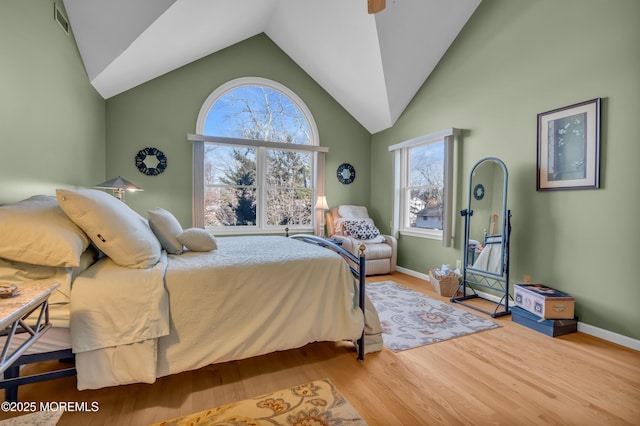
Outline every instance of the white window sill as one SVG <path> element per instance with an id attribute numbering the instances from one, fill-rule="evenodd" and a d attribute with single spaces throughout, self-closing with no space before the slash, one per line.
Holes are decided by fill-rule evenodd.
<path id="1" fill-rule="evenodd" d="M 260 229 L 253 227 L 230 227 L 218 228 L 208 227 L 206 230 L 217 236 L 252 235 L 285 235 L 286 233 L 285 228 L 269 229 Z M 314 231 L 313 228 L 303 227 L 305 228 L 289 228 L 289 235 L 296 233 L 309 233 Z"/>
<path id="2" fill-rule="evenodd" d="M 416 237 L 421 238 L 437 240 L 441 241 L 443 237 L 442 236 L 442 231 L 422 230 L 406 229 L 402 229 L 398 231 L 400 235 Z"/>

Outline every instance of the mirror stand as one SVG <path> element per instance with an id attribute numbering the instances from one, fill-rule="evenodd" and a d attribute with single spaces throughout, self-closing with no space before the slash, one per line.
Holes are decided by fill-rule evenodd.
<path id="1" fill-rule="evenodd" d="M 496 158 L 490 157 L 481 160 L 474 166 L 470 174 L 468 208 L 459 212 L 464 219 L 464 269 L 461 282 L 456 292 L 451 298 L 451 302 L 459 303 L 494 317 L 510 314 L 509 273 L 509 248 L 511 211 L 506 209 L 507 179 L 507 169 L 503 162 Z M 484 301 L 471 303 L 471 299 L 481 299 Z"/>

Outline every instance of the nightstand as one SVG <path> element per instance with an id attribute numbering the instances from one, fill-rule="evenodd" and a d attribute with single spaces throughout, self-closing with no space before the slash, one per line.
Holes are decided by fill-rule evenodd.
<path id="1" fill-rule="evenodd" d="M 18 288 L 18 293 L 13 296 L 0 299 L 0 331 L 7 335 L 0 358 L 0 373 L 4 372 L 9 366 L 50 328 L 48 312 L 48 299 L 52 293 L 61 284 L 55 283 L 35 283 Z M 19 330 L 19 326 L 31 335 L 17 348 L 10 352 L 10 347 L 14 337 Z M 28 325 L 25 321 L 37 308 L 41 308 L 35 325 Z"/>

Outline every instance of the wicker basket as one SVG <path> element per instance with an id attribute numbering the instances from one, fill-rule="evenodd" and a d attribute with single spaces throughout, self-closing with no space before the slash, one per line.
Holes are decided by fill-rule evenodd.
<path id="1" fill-rule="evenodd" d="M 443 275 L 436 271 L 430 270 L 429 272 L 430 282 L 435 291 L 442 296 L 449 297 L 454 296 L 459 285 L 458 277 L 452 272 L 447 275 Z"/>

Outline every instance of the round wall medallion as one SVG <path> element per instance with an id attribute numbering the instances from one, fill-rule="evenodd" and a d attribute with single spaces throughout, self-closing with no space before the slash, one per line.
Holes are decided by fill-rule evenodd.
<path id="1" fill-rule="evenodd" d="M 135 157 L 135 164 L 138 170 L 142 173 L 151 176 L 155 176 L 165 171 L 167 164 L 167 158 L 164 153 L 156 148 L 147 147 L 138 152 Z"/>
<path id="2" fill-rule="evenodd" d="M 474 188 L 473 194 L 475 199 L 478 200 L 482 200 L 484 197 L 485 193 L 485 189 L 483 185 L 481 184 L 477 184 Z"/>
<path id="3" fill-rule="evenodd" d="M 353 166 L 347 163 L 343 163 L 338 167 L 337 172 L 337 177 L 340 182 L 344 184 L 349 184 L 354 181 L 356 176 L 356 172 Z"/>

